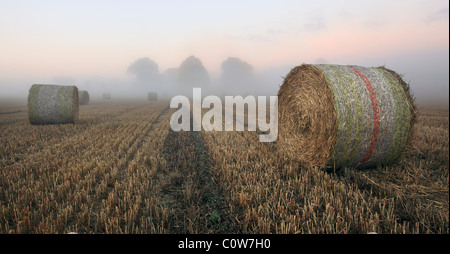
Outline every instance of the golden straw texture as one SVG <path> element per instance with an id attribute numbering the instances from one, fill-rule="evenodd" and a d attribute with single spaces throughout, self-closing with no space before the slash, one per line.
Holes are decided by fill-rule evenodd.
<path id="1" fill-rule="evenodd" d="M 326 167 L 374 167 L 380 164 L 385 165 L 392 163 L 397 160 L 404 150 L 408 143 L 412 132 L 415 119 L 415 106 L 407 84 L 394 72 L 383 67 L 373 68 L 358 66 L 330 65 L 305 65 L 293 68 L 285 79 L 278 93 L 279 103 L 279 146 L 283 153 L 292 158 L 304 162 L 307 166 Z"/>

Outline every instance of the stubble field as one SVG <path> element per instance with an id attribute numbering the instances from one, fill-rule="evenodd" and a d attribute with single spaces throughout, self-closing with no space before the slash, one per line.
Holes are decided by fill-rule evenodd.
<path id="1" fill-rule="evenodd" d="M 307 168 L 279 153 L 275 143 L 259 143 L 258 132 L 205 132 L 185 131 L 175 132 L 170 129 L 169 120 L 175 109 L 169 109 L 169 101 L 147 102 L 106 102 L 98 101 L 81 107 L 78 124 L 32 126 L 28 121 L 26 104 L 0 104 L 0 233 L 151 233 L 363 233 L 449 233 L 449 107 L 420 107 L 412 146 L 397 163 L 389 166 L 362 170 L 347 169 L 333 170 Z"/>

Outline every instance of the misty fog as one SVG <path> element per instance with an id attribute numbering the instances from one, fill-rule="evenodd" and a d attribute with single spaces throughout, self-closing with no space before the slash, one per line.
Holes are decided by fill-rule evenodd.
<path id="1" fill-rule="evenodd" d="M 291 69 L 304 63 L 313 64 L 327 64 L 359 65 L 369 67 L 384 66 L 401 74 L 419 103 L 449 103 L 449 12 L 448 1 L 437 0 L 427 1 L 357 1 L 353 0 L 337 1 L 324 0 L 318 1 L 220 1 L 90 1 L 24 0 L 20 1 L 2 1 L 0 11 L 0 102 L 13 100 L 26 101 L 30 87 L 34 84 L 76 85 L 80 90 L 88 90 L 92 102 L 101 99 L 103 93 L 111 93 L 112 100 L 125 99 L 146 100 L 148 92 L 158 92 L 158 98 L 169 99 L 176 95 L 192 95 L 192 87 L 202 87 L 202 95 L 276 95 L 283 79 Z"/>
<path id="2" fill-rule="evenodd" d="M 210 94 L 219 96 L 230 95 L 267 95 L 276 95 L 279 87 L 282 83 L 283 79 L 292 68 L 303 63 L 322 64 L 346 64 L 368 66 L 385 66 L 401 74 L 406 82 L 410 84 L 412 91 L 418 103 L 449 103 L 449 55 L 448 51 L 421 52 L 388 56 L 381 56 L 369 59 L 362 57 L 355 56 L 339 59 L 329 59 L 325 56 L 319 56 L 310 62 L 299 58 L 298 63 L 282 66 L 275 66 L 264 69 L 255 69 L 252 64 L 237 56 L 230 56 L 222 61 L 219 75 L 211 75 L 200 59 L 193 55 L 187 57 L 176 66 L 161 70 L 156 59 L 146 56 L 134 60 L 129 63 L 124 63 L 129 67 L 124 68 L 122 77 L 90 76 L 84 77 L 57 75 L 44 79 L 25 75 L 16 79 L 4 79 L 0 76 L 0 85 L 3 89 L 0 95 L 0 101 L 13 100 L 25 101 L 28 95 L 28 90 L 34 83 L 68 85 L 75 85 L 81 90 L 87 90 L 90 94 L 91 100 L 101 100 L 101 95 L 106 92 L 111 93 L 113 99 L 123 99 L 146 100 L 148 92 L 157 92 L 160 99 L 169 99 L 177 95 L 192 96 L 192 87 L 201 87 L 203 97 Z"/>

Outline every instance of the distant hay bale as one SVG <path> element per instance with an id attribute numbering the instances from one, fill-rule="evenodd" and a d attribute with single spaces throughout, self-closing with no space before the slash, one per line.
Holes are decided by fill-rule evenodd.
<path id="1" fill-rule="evenodd" d="M 78 90 L 76 86 L 67 86 L 51 85 L 35 84 L 30 87 L 28 98 L 28 112 L 29 122 L 34 125 L 47 124 L 61 124 L 74 123 L 78 118 L 79 107 L 78 96 Z"/>
<path id="2" fill-rule="evenodd" d="M 109 93 L 103 93 L 102 97 L 104 101 L 105 100 L 111 100 L 111 94 Z"/>
<path id="3" fill-rule="evenodd" d="M 156 101 L 157 99 L 157 93 L 155 92 L 149 92 L 148 95 L 148 100 L 151 101 Z"/>
<path id="4" fill-rule="evenodd" d="M 78 92 L 79 98 L 79 104 L 82 105 L 87 105 L 89 102 L 89 94 L 88 92 L 83 90 L 84 91 L 80 91 Z"/>
<path id="5" fill-rule="evenodd" d="M 288 156 L 314 167 L 374 167 L 378 165 L 387 165 L 397 160 L 408 145 L 411 137 L 416 116 L 416 108 L 408 86 L 397 73 L 383 67 L 371 68 L 356 66 L 330 65 L 321 64 L 317 65 L 304 65 L 293 68 L 286 77 L 278 93 L 279 105 L 279 135 L 278 144 L 281 151 Z"/>

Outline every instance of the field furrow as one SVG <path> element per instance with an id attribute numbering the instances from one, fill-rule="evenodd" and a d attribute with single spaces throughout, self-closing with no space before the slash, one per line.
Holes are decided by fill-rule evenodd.
<path id="1" fill-rule="evenodd" d="M 92 200 L 105 195 L 106 187 L 112 185 L 116 178 L 120 177 L 121 171 L 126 170 L 126 164 L 129 157 L 136 152 L 137 145 L 133 146 L 157 118 L 166 105 L 162 105 L 158 107 L 141 107 L 136 111 L 132 111 L 100 124 L 94 129 L 68 139 L 63 143 L 57 143 L 31 155 L 16 163 L 6 167 L 1 181 L 3 194 L 7 202 L 2 202 L 3 210 L 3 218 L 22 209 L 29 212 L 19 212 L 28 215 L 23 218 L 19 218 L 6 224 L 5 228 L 22 232 L 33 228 L 38 232 L 48 232 L 42 229 L 50 229 L 50 232 L 61 232 L 68 221 L 86 222 L 86 218 L 93 208 Z M 27 227 L 23 228 L 21 221 L 25 221 Z M 44 217 L 50 212 L 51 219 Z M 54 224 L 61 225 L 55 228 Z M 66 156 L 68 152 L 72 156 Z"/>
<path id="2" fill-rule="evenodd" d="M 85 132 L 89 132 L 96 129 L 98 125 L 103 123 L 107 120 L 111 120 L 129 112 L 141 108 L 144 104 L 119 105 L 115 104 L 110 105 L 94 104 L 80 107 L 80 119 L 77 125 L 68 124 L 62 125 L 49 125 L 33 126 L 28 121 L 27 110 L 21 111 L 20 115 L 15 118 L 10 118 L 16 120 L 12 122 L 5 119 L 0 116 L 1 122 L 5 123 L 0 126 L 0 152 L 2 155 L 1 165 L 11 165 L 32 153 L 38 153 L 46 147 L 52 146 L 58 143 L 62 143 L 71 138 L 76 138 L 76 136 L 82 136 Z"/>
<path id="3" fill-rule="evenodd" d="M 217 168 L 218 184 L 225 188 L 226 199 L 231 207 L 232 215 L 238 222 L 241 231 L 247 233 L 364 233 L 372 232 L 385 233 L 448 233 L 448 197 L 448 133 L 428 127 L 427 114 L 419 117 L 418 129 L 414 138 L 412 149 L 408 151 L 400 161 L 394 165 L 367 170 L 344 169 L 337 172 L 328 172 L 324 170 L 304 167 L 299 163 L 288 159 L 279 152 L 274 144 L 258 142 L 257 132 L 202 132 L 211 159 Z M 440 115 L 440 125 L 448 125 L 448 116 Z"/>
<path id="4" fill-rule="evenodd" d="M 175 109 L 170 109 L 167 101 L 151 102 L 99 102 L 80 107 L 80 118 L 78 124 L 33 126 L 28 123 L 26 107 L 18 105 L 0 107 L 0 233 L 65 233 L 69 232 L 88 233 L 148 234 L 259 233 L 291 234 L 298 233 L 449 233 L 449 209 L 449 157 L 448 110 L 420 109 L 411 146 L 398 162 L 392 165 L 362 170 L 349 169 L 329 170 L 306 167 L 299 162 L 290 159 L 277 149 L 277 143 L 259 143 L 260 130 L 250 131 L 246 130 L 253 122 L 247 120 L 247 112 L 237 123 L 242 123 L 246 131 L 172 131 L 169 120 Z M 237 113 L 222 113 L 222 118 L 235 116 Z"/>

